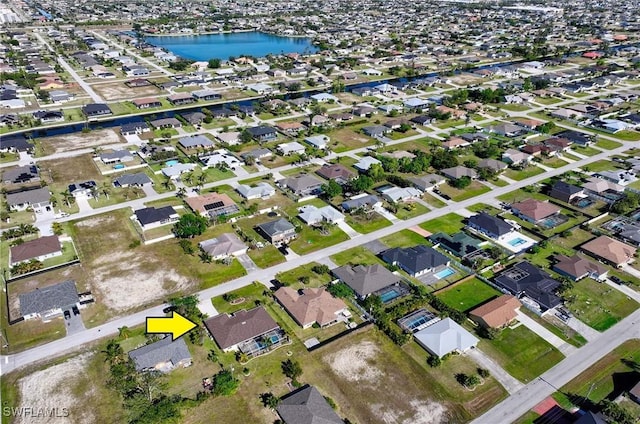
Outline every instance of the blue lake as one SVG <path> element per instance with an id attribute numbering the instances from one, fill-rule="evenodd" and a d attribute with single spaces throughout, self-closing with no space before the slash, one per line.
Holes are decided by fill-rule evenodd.
<path id="1" fill-rule="evenodd" d="M 206 61 L 212 58 L 227 59 L 232 56 L 250 55 L 256 57 L 263 57 L 269 54 L 294 53 L 311 53 L 317 50 L 309 38 L 291 37 L 282 37 L 260 32 L 239 32 L 239 33 L 173 36 L 154 36 L 145 38 L 146 42 L 155 46 L 164 48 L 179 57 L 200 61 Z"/>

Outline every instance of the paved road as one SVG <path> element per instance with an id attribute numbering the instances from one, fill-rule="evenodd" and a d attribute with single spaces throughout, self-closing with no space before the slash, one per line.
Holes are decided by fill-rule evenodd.
<path id="1" fill-rule="evenodd" d="M 76 71 L 61 57 L 56 55 L 59 63 L 74 79 L 79 85 L 92 99 L 96 103 L 104 103 L 104 99 L 103 99 L 92 89 L 88 83 L 86 83 L 82 77 L 78 75 Z M 38 32 L 32 32 L 51 52 L 55 53 L 55 50 L 44 39 Z"/>
<path id="2" fill-rule="evenodd" d="M 626 340 L 640 338 L 640 309 L 626 318 L 607 331 L 601 334 L 595 339 L 574 352 L 548 371 L 491 409 L 486 413 L 474 420 L 471 424 L 486 424 L 509 423 L 513 422 L 547 397 L 566 384 Z"/>
<path id="3" fill-rule="evenodd" d="M 509 186 L 497 188 L 491 192 L 491 196 L 487 195 L 481 198 L 477 197 L 458 202 L 452 202 L 446 206 L 408 220 L 399 222 L 393 225 L 368 234 L 364 234 L 355 238 L 303 256 L 298 257 L 268 269 L 256 271 L 238 279 L 198 292 L 199 299 L 208 299 L 245 286 L 257 281 L 268 283 L 277 273 L 295 268 L 313 261 L 320 261 L 327 257 L 344 251 L 355 246 L 360 245 L 417 225 L 423 222 L 467 207 L 482 201 L 491 201 L 496 197 L 517 189 L 536 183 L 544 179 L 561 174 L 571 169 L 606 158 L 611 155 L 620 153 L 632 147 L 634 143 L 629 142 L 616 149 L 600 153 L 565 166 L 515 183 Z M 7 356 L 0 357 L 0 372 L 5 373 L 20 367 L 48 358 L 54 357 L 108 335 L 116 334 L 119 327 L 126 326 L 131 327 L 145 322 L 145 317 L 161 314 L 162 306 L 157 306 L 125 317 L 114 320 L 95 328 L 44 345 L 27 351 Z M 121 204 L 112 207 L 102 208 L 100 213 L 107 209 L 115 210 L 125 206 Z M 79 214 L 65 219 L 77 219 Z M 148 201 L 153 199 L 145 198 L 139 201 Z"/>

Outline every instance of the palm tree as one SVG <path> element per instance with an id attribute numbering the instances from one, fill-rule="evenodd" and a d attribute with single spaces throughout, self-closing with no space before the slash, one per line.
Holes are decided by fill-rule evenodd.
<path id="1" fill-rule="evenodd" d="M 110 183 L 104 182 L 101 187 L 101 190 L 102 194 L 106 196 L 107 200 L 109 200 L 109 196 L 111 189 Z"/>
<path id="2" fill-rule="evenodd" d="M 182 198 L 186 196 L 186 189 L 184 187 L 180 187 L 177 192 L 176 195 L 177 197 Z"/>
<path id="3" fill-rule="evenodd" d="M 64 191 L 59 194 L 64 197 L 63 198 L 64 201 L 67 205 L 67 207 L 70 207 L 70 205 L 74 198 L 72 194 L 70 193 L 68 189 Z"/>
<path id="4" fill-rule="evenodd" d="M 202 173 L 197 177 L 198 187 L 202 188 L 202 187 L 206 181 L 206 177 L 204 173 Z"/>
<path id="5" fill-rule="evenodd" d="M 128 339 L 128 338 L 131 334 L 131 330 L 126 326 L 125 326 L 118 328 L 119 332 L 119 337 L 121 338 Z"/>
<path id="6" fill-rule="evenodd" d="M 194 176 L 192 172 L 189 172 L 184 175 L 185 176 L 180 177 L 185 181 L 186 184 L 191 185 L 193 181 Z"/>

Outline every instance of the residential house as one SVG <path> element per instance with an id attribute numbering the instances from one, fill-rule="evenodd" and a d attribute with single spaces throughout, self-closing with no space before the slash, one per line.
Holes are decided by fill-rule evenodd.
<path id="1" fill-rule="evenodd" d="M 328 145 L 330 141 L 329 137 L 325 135 L 317 135 L 313 136 L 305 137 L 304 141 L 313 147 L 317 149 L 323 150 L 328 149 Z"/>
<path id="2" fill-rule="evenodd" d="M 608 203 L 612 203 L 622 198 L 625 188 L 621 185 L 596 177 L 591 177 L 583 184 L 582 188 L 587 195 L 593 196 Z"/>
<path id="3" fill-rule="evenodd" d="M 172 206 L 159 207 L 161 208 L 150 207 L 139 209 L 134 212 L 136 219 L 144 231 L 145 231 L 175 222 L 179 220 L 179 215 Z"/>
<path id="4" fill-rule="evenodd" d="M 231 257 L 237 257 L 246 253 L 248 248 L 238 237 L 235 233 L 224 233 L 215 238 L 206 240 L 199 243 L 199 247 L 213 258 L 213 260 L 222 260 Z"/>
<path id="5" fill-rule="evenodd" d="M 40 177 L 39 172 L 37 166 L 33 164 L 29 165 L 26 165 L 7 170 L 2 173 L 2 180 L 4 184 L 21 184 L 35 182 L 40 182 Z"/>
<path id="6" fill-rule="evenodd" d="M 580 187 L 575 186 L 567 183 L 563 181 L 557 181 L 550 189 L 549 196 L 567 203 L 571 203 L 574 199 L 581 198 L 585 197 L 584 190 Z"/>
<path id="7" fill-rule="evenodd" d="M 374 125 L 372 126 L 367 126 L 362 128 L 362 132 L 366 135 L 375 138 L 379 138 L 384 136 L 392 131 L 392 129 L 383 125 Z"/>
<path id="8" fill-rule="evenodd" d="M 377 164 L 381 164 L 381 162 L 377 159 L 371 156 L 363 156 L 358 162 L 353 165 L 356 169 L 362 172 L 366 172 L 372 165 Z"/>
<path id="9" fill-rule="evenodd" d="M 481 159 L 478 163 L 478 168 L 483 169 L 489 169 L 495 173 L 499 173 L 507 169 L 508 165 L 504 162 L 490 158 L 485 159 Z"/>
<path id="10" fill-rule="evenodd" d="M 33 117 L 38 120 L 42 123 L 46 124 L 50 123 L 63 122 L 65 119 L 64 113 L 61 111 L 48 110 L 50 111 L 39 111 L 33 112 Z"/>
<path id="11" fill-rule="evenodd" d="M 608 268 L 600 264 L 588 260 L 582 256 L 576 254 L 570 257 L 558 254 L 554 256 L 556 262 L 553 266 L 552 269 L 559 274 L 563 275 L 575 281 L 588 277 L 598 281 L 602 281 L 607 278 Z"/>
<path id="12" fill-rule="evenodd" d="M 286 178 L 277 182 L 278 186 L 291 190 L 296 195 L 302 197 L 310 196 L 319 194 L 321 191 L 322 181 L 308 174 L 302 174 L 295 176 Z"/>
<path id="13" fill-rule="evenodd" d="M 306 149 L 303 145 L 295 141 L 293 142 L 278 144 L 277 149 L 279 153 L 285 156 L 289 156 L 295 154 L 304 154 Z"/>
<path id="14" fill-rule="evenodd" d="M 340 298 L 336 298 L 323 287 L 317 288 L 307 288 L 300 290 L 295 290 L 289 287 L 281 287 L 274 292 L 274 296 L 278 302 L 282 305 L 291 317 L 304 329 L 309 328 L 315 324 L 321 327 L 326 327 L 336 323 L 345 317 L 344 313 L 349 311 L 346 305 Z"/>
<path id="15" fill-rule="evenodd" d="M 27 190 L 15 193 L 10 193 L 6 194 L 6 200 L 7 204 L 11 210 L 21 211 L 31 207 L 36 213 L 44 211 L 51 211 L 51 205 L 50 201 L 51 197 L 51 193 L 47 187 L 37 188 L 38 189 Z"/>
<path id="16" fill-rule="evenodd" d="M 183 148 L 188 149 L 196 149 L 200 148 L 207 149 L 211 148 L 215 145 L 209 138 L 201 134 L 197 134 L 199 135 L 194 135 L 180 138 L 178 142 Z"/>
<path id="17" fill-rule="evenodd" d="M 11 247 L 10 246 L 9 258 L 9 264 L 13 266 L 13 265 L 32 260 L 43 261 L 47 259 L 63 255 L 62 246 L 57 235 L 53 235 L 51 236 L 46 236 L 24 242 Z"/>
<path id="18" fill-rule="evenodd" d="M 546 219 L 552 216 L 559 215 L 561 211 L 561 208 L 547 201 L 540 201 L 532 198 L 511 204 L 510 207 L 514 214 L 524 220 L 535 224 L 539 224 Z"/>
<path id="19" fill-rule="evenodd" d="M 259 225 L 255 228 L 258 233 L 275 246 L 285 245 L 297 237 L 296 229 L 293 224 L 283 218 L 280 218 L 275 220 L 263 223 Z"/>
<path id="20" fill-rule="evenodd" d="M 68 188 L 69 193 L 76 198 L 84 197 L 85 198 L 94 197 L 94 193 L 97 188 L 96 182 L 92 180 L 82 182 L 70 184 Z"/>
<path id="21" fill-rule="evenodd" d="M 594 176 L 604 179 L 613 183 L 621 186 L 625 186 L 630 184 L 638 180 L 638 179 L 634 171 L 630 170 L 616 170 L 614 171 L 601 171 L 594 174 Z"/>
<path id="22" fill-rule="evenodd" d="M 267 199 L 276 194 L 276 189 L 269 184 L 265 182 L 258 182 L 260 183 L 249 185 L 239 185 L 236 190 L 241 196 L 248 200 L 259 199 Z"/>
<path id="23" fill-rule="evenodd" d="M 252 160 L 259 163 L 261 160 L 272 156 L 273 154 L 270 149 L 264 148 L 258 148 L 241 154 L 242 159 L 246 162 L 248 160 Z"/>
<path id="24" fill-rule="evenodd" d="M 413 334 L 413 336 L 417 343 L 431 354 L 441 358 L 446 355 L 453 352 L 464 352 L 474 347 L 478 344 L 479 340 L 465 329 L 450 318 L 447 317 Z"/>
<path id="25" fill-rule="evenodd" d="M 177 163 L 179 164 L 171 165 L 161 169 L 162 174 L 171 179 L 171 180 L 175 180 L 179 179 L 182 174 L 184 173 L 193 171 L 196 167 L 196 165 L 192 163 Z"/>
<path id="26" fill-rule="evenodd" d="M 216 136 L 220 141 L 230 146 L 236 145 L 240 143 L 240 137 L 241 133 L 237 131 L 229 131 L 231 132 L 226 132 L 218 133 Z"/>
<path id="27" fill-rule="evenodd" d="M 277 129 L 289 135 L 296 136 L 302 131 L 303 131 L 307 128 L 301 123 L 297 122 L 278 122 L 274 125 Z"/>
<path id="28" fill-rule="evenodd" d="M 139 173 L 131 174 L 125 174 L 121 175 L 115 179 L 113 183 L 115 187 L 124 187 L 122 188 L 131 187 L 142 187 L 154 185 L 152 181 L 143 171 Z"/>
<path id="29" fill-rule="evenodd" d="M 182 124 L 177 118 L 172 117 L 170 118 L 163 118 L 150 121 L 150 125 L 154 128 L 158 129 L 177 128 L 181 128 Z"/>
<path id="30" fill-rule="evenodd" d="M 273 140 L 277 138 L 277 134 L 276 129 L 269 126 L 258 126 L 254 127 L 250 127 L 246 129 L 256 141 L 268 141 Z"/>
<path id="31" fill-rule="evenodd" d="M 581 146 L 587 146 L 593 143 L 594 137 L 590 135 L 577 131 L 573 130 L 566 130 L 554 135 L 558 137 L 570 140 L 572 143 L 577 144 Z"/>
<path id="32" fill-rule="evenodd" d="M 470 143 L 466 140 L 462 138 L 454 136 L 450 137 L 446 140 L 442 141 L 442 145 L 445 149 L 450 150 L 460 147 L 465 147 L 470 145 Z"/>
<path id="33" fill-rule="evenodd" d="M 619 268 L 634 261 L 634 256 L 636 252 L 635 248 L 605 235 L 603 235 L 580 246 L 580 249 L 588 254 L 615 266 Z"/>
<path id="34" fill-rule="evenodd" d="M 489 127 L 489 131 L 497 134 L 503 136 L 511 138 L 516 137 L 523 133 L 523 127 L 509 123 L 502 123 L 497 125 Z"/>
<path id="35" fill-rule="evenodd" d="M 392 265 L 396 265 L 413 277 L 417 277 L 433 271 L 440 267 L 450 265 L 450 259 L 441 253 L 431 247 L 424 245 L 417 245 L 417 246 L 406 248 L 394 248 L 384 251 L 381 257 L 384 261 Z"/>
<path id="36" fill-rule="evenodd" d="M 179 338 L 173 341 L 171 337 L 167 336 L 159 340 L 128 352 L 129 357 L 133 362 L 137 372 L 156 371 L 166 373 L 176 368 L 185 368 L 191 365 L 192 359 L 184 338 Z"/>
<path id="37" fill-rule="evenodd" d="M 167 97 L 167 101 L 173 105 L 173 106 L 177 106 L 194 103 L 196 101 L 195 100 L 191 94 L 192 93 L 178 93 Z"/>
<path id="38" fill-rule="evenodd" d="M 518 315 L 519 309 L 522 305 L 518 299 L 512 295 L 504 294 L 476 308 L 469 312 L 469 318 L 477 324 L 486 328 L 503 328 L 510 324 Z"/>
<path id="39" fill-rule="evenodd" d="M 182 112 L 184 113 L 180 113 L 180 114 L 184 120 L 188 122 L 190 125 L 197 126 L 202 124 L 205 119 L 207 115 L 201 112 Z"/>
<path id="40" fill-rule="evenodd" d="M 221 164 L 225 165 L 232 170 L 241 165 L 241 161 L 237 158 L 226 149 L 220 149 L 214 151 L 210 153 L 200 155 L 199 159 L 205 167 L 215 167 Z"/>
<path id="41" fill-rule="evenodd" d="M 455 166 L 457 167 L 447 168 L 439 171 L 446 177 L 450 179 L 455 180 L 459 179 L 463 177 L 468 177 L 472 179 L 477 178 L 477 172 L 473 169 L 462 166 Z"/>
<path id="42" fill-rule="evenodd" d="M 299 213 L 298 217 L 304 222 L 309 225 L 316 225 L 325 222 L 333 224 L 344 221 L 344 215 L 331 206 L 329 205 L 319 208 L 313 205 L 306 205 L 299 208 Z"/>
<path id="43" fill-rule="evenodd" d="M 230 315 L 223 313 L 207 319 L 204 321 L 204 325 L 216 343 L 224 352 L 237 351 L 246 352 L 251 350 L 249 344 L 254 343 L 265 336 L 269 336 L 282 330 L 278 325 L 262 306 L 247 310 L 240 310 Z"/>
<path id="44" fill-rule="evenodd" d="M 374 293 L 396 284 L 401 280 L 401 277 L 392 273 L 385 267 L 379 264 L 373 265 L 345 265 L 332 270 L 332 274 L 338 279 L 346 284 L 362 299 L 363 299 Z"/>
<path id="45" fill-rule="evenodd" d="M 133 161 L 134 159 L 133 153 L 128 150 L 115 150 L 111 152 L 103 153 L 99 155 L 99 159 L 105 164 L 109 164 L 127 162 Z"/>
<path id="46" fill-rule="evenodd" d="M 434 248 L 439 247 L 448 252 L 460 258 L 463 258 L 480 250 L 481 246 L 484 242 L 463 232 L 459 232 L 451 235 L 441 232 L 439 232 L 428 237 L 431 242 L 434 243 Z"/>
<path id="47" fill-rule="evenodd" d="M 219 216 L 225 216 L 232 215 L 240 211 L 235 202 L 226 194 L 222 193 L 222 194 L 213 192 L 203 195 L 192 197 L 187 197 L 185 200 L 191 209 L 202 216 L 214 219 Z"/>
<path id="48" fill-rule="evenodd" d="M 338 184 L 343 185 L 347 183 L 355 177 L 355 173 L 350 170 L 343 165 L 339 164 L 325 164 L 315 173 L 328 180 L 335 180 Z"/>
<path id="49" fill-rule="evenodd" d="M 147 132 L 151 131 L 150 127 L 145 122 L 139 121 L 141 122 L 126 123 L 121 126 L 121 133 L 123 136 L 134 135 L 138 135 Z"/>
<path id="50" fill-rule="evenodd" d="M 377 207 L 382 205 L 382 202 L 377 196 L 368 194 L 363 194 L 363 195 L 352 197 L 351 199 L 343 201 L 341 205 L 342 209 L 347 212 L 352 212 L 361 208 L 373 209 Z"/>
<path id="51" fill-rule="evenodd" d="M 518 166 L 527 165 L 533 160 L 533 156 L 529 154 L 522 151 L 510 148 L 503 152 L 501 159 L 505 162 L 512 165 Z"/>
<path id="52" fill-rule="evenodd" d="M 90 103 L 82 107 L 82 111 L 85 116 L 89 118 L 93 118 L 110 115 L 113 113 L 107 104 Z"/>
<path id="53" fill-rule="evenodd" d="M 635 246 L 640 246 L 640 224 L 632 223 L 623 221 L 619 221 L 615 223 L 615 232 L 616 236 L 624 241 L 634 245 Z"/>
<path id="54" fill-rule="evenodd" d="M 388 187 L 384 187 L 377 190 L 382 196 L 384 198 L 390 202 L 405 202 L 410 200 L 419 198 L 422 196 L 422 192 L 417 189 L 413 187 L 401 187 L 392 186 Z"/>
<path id="55" fill-rule="evenodd" d="M 281 398 L 276 409 L 281 419 L 284 424 L 343 424 L 343 421 L 337 414 L 324 396 L 313 386 L 306 385 Z"/>
<path id="56" fill-rule="evenodd" d="M 191 94 L 196 100 L 207 101 L 217 100 L 222 98 L 221 94 L 220 94 L 214 90 L 210 89 L 205 89 L 201 90 L 196 90 L 191 93 Z"/>
<path id="57" fill-rule="evenodd" d="M 154 98 L 143 98 L 141 99 L 135 99 L 131 101 L 136 108 L 139 109 L 145 109 L 161 107 L 163 105 L 162 104 L 158 99 Z"/>
<path id="58" fill-rule="evenodd" d="M 562 303 L 562 299 L 555 294 L 561 283 L 556 281 L 547 273 L 534 265 L 524 261 L 516 264 L 501 273 L 494 279 L 495 283 L 515 296 L 520 297 L 525 296 L 532 301 L 536 303 L 543 312 L 554 308 Z"/>
<path id="59" fill-rule="evenodd" d="M 423 192 L 431 191 L 439 185 L 444 183 L 447 180 L 443 176 L 436 174 L 426 174 L 428 175 L 414 177 L 410 177 L 409 180 L 417 189 Z"/>
<path id="60" fill-rule="evenodd" d="M 468 218 L 468 226 L 489 237 L 498 240 L 502 240 L 514 230 L 514 228 L 503 220 L 483 212 L 481 212 Z"/>
<path id="61" fill-rule="evenodd" d="M 70 310 L 74 307 L 80 307 L 80 301 L 76 286 L 74 281 L 70 280 L 45 287 L 39 287 L 32 291 L 18 295 L 21 316 L 26 320 L 40 318 L 45 322 L 49 321 L 54 318 L 62 316 L 64 310 Z"/>

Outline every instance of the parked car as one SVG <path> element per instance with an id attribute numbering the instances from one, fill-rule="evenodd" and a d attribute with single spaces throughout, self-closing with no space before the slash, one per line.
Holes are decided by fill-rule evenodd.
<path id="1" fill-rule="evenodd" d="M 173 312 L 177 310 L 177 307 L 175 305 L 171 305 L 167 307 L 166 306 L 163 310 L 163 313 L 168 313 Z"/>
<path id="2" fill-rule="evenodd" d="M 64 316 L 65 320 L 71 319 L 70 318 L 70 312 L 69 310 L 65 310 L 64 312 Z"/>
<path id="3" fill-rule="evenodd" d="M 613 282 L 620 285 L 623 285 L 624 283 L 621 279 L 615 276 L 610 276 L 609 279 Z"/>
<path id="4" fill-rule="evenodd" d="M 77 306 L 73 306 L 72 309 L 74 316 L 76 316 L 80 314 L 80 312 Z"/>

